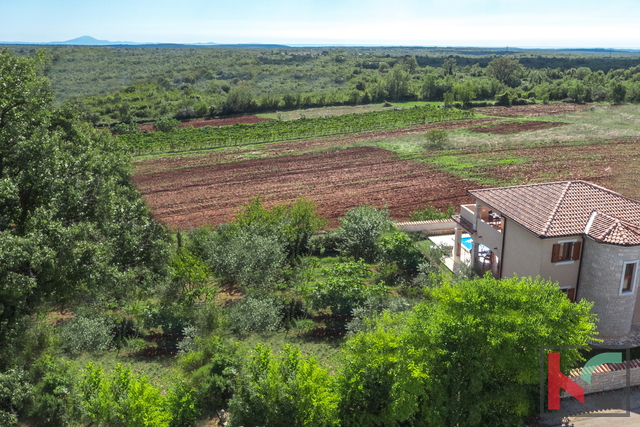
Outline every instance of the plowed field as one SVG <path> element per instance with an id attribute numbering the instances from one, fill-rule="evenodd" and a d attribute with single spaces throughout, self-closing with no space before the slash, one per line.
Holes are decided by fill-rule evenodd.
<path id="1" fill-rule="evenodd" d="M 337 218 L 344 215 L 349 208 L 366 204 L 381 207 L 387 205 L 394 219 L 406 219 L 414 210 L 427 204 L 442 208 L 451 203 L 455 205 L 471 201 L 465 190 L 480 187 L 477 183 L 462 180 L 428 165 L 400 159 L 393 153 L 384 149 L 369 147 L 357 147 L 339 151 L 286 156 L 210 165 L 189 165 L 187 158 L 180 169 L 166 169 L 161 172 L 134 175 L 134 181 L 154 212 L 155 218 L 173 228 L 186 230 L 193 227 L 230 221 L 233 217 L 233 212 L 257 195 L 261 195 L 267 207 L 277 204 L 291 202 L 302 196 L 315 200 L 321 214 L 330 220 L 330 226 L 338 225 Z"/>
<path id="2" fill-rule="evenodd" d="M 475 108 L 474 111 L 478 113 L 492 116 L 505 117 L 537 117 L 565 113 L 577 112 L 589 107 L 590 105 L 568 104 L 542 104 L 526 105 L 506 107 L 489 107 Z"/>
<path id="3" fill-rule="evenodd" d="M 538 130 L 551 128 L 565 125 L 568 123 L 556 122 L 532 121 L 527 121 L 522 123 L 516 122 L 503 123 L 489 126 L 473 127 L 468 130 L 478 133 L 503 134 L 510 134 L 528 131 Z"/>

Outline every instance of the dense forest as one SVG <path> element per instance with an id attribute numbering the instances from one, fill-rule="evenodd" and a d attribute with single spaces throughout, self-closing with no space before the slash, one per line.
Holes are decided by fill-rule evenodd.
<path id="1" fill-rule="evenodd" d="M 169 116 L 178 119 L 337 105 L 419 100 L 456 102 L 469 105 L 474 101 L 497 101 L 503 104 L 522 103 L 530 101 L 603 102 L 640 102 L 640 58 L 632 53 L 617 52 L 611 58 L 607 52 L 562 53 L 543 51 L 424 48 L 312 48 L 282 49 L 79 47 L 48 47 L 43 51 L 46 58 L 45 75 L 51 80 L 58 102 L 77 100 L 90 122 L 107 124 L 150 121 Z M 11 48 L 21 53 L 33 52 L 37 47 L 16 46 Z"/>

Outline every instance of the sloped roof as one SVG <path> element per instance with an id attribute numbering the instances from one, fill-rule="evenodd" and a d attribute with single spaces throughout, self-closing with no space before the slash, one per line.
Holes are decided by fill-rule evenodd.
<path id="1" fill-rule="evenodd" d="M 629 245 L 640 245 L 640 226 L 630 224 L 600 212 L 594 211 L 585 229 L 585 234 L 598 242 L 611 243 L 628 246 Z"/>
<path id="2" fill-rule="evenodd" d="M 585 234 L 600 242 L 624 245 L 633 245 L 640 244 L 640 202 L 633 200 L 607 189 L 586 181 L 565 181 L 510 187 L 495 188 L 469 191 L 471 195 L 540 237 L 558 237 Z M 592 217 L 594 211 L 598 214 Z M 588 224 L 591 230 L 586 230 Z"/>

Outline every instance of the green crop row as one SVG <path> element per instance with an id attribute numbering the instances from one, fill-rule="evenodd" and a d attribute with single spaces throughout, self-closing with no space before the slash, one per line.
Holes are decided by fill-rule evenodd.
<path id="1" fill-rule="evenodd" d="M 443 109 L 428 105 L 427 106 L 396 110 L 382 111 L 288 121 L 273 121 L 254 124 L 239 124 L 221 127 L 185 128 L 170 133 L 156 132 L 147 132 L 121 135 L 118 137 L 135 155 L 193 150 L 235 146 L 278 141 L 282 141 L 360 132 L 381 129 L 389 129 L 421 124 L 472 118 L 473 112 L 450 108 Z"/>

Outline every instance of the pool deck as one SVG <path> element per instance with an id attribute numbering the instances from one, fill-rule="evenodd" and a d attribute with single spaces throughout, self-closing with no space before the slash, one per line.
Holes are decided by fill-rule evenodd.
<path id="1" fill-rule="evenodd" d="M 443 263 L 452 271 L 454 271 L 453 249 L 455 242 L 455 238 L 453 234 L 448 235 L 444 235 L 430 236 L 429 238 L 434 244 L 439 245 L 443 245 L 450 250 L 449 255 L 444 258 Z M 461 260 L 465 262 L 470 262 L 471 257 L 470 252 L 466 246 L 461 245 Z M 470 234 L 462 234 L 461 237 L 462 239 L 470 237 Z"/>

